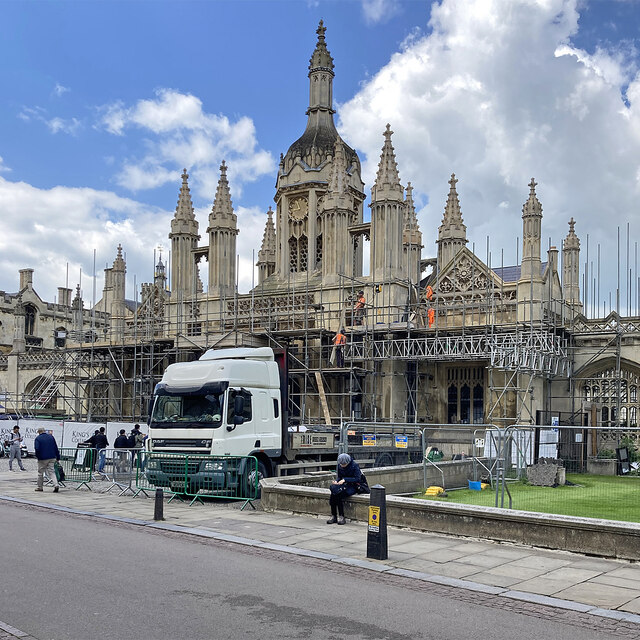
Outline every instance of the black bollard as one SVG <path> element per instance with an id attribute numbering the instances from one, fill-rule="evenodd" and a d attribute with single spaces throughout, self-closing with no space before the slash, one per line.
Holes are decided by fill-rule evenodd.
<path id="1" fill-rule="evenodd" d="M 158 521 L 159 520 L 164 520 L 163 513 L 163 504 L 164 506 L 163 497 L 163 488 L 156 488 L 155 496 L 154 515 L 154 520 Z"/>
<path id="2" fill-rule="evenodd" d="M 388 556 L 387 523 L 386 514 L 386 491 L 384 486 L 378 484 L 371 487 L 368 524 L 367 547 L 367 558 L 371 558 L 381 560 L 386 560 Z"/>

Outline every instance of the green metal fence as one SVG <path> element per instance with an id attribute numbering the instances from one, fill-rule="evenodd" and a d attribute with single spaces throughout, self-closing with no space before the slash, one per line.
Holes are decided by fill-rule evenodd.
<path id="1" fill-rule="evenodd" d="M 553 514 L 634 522 L 640 522 L 640 502 L 637 498 L 640 493 L 640 430 L 636 427 L 613 428 L 551 425 L 517 425 L 504 429 L 487 429 L 484 434 L 476 433 L 473 450 L 474 472 L 470 475 L 468 488 L 450 491 L 436 500 L 472 505 L 496 507 Z"/>
<path id="2" fill-rule="evenodd" d="M 171 495 L 170 501 L 177 497 L 181 499 L 191 498 L 190 505 L 197 501 L 202 502 L 203 497 L 239 500 L 244 501 L 243 508 L 259 497 L 259 484 L 258 461 L 254 456 L 215 456 L 172 453 L 151 453 L 142 451 L 137 454 L 135 466 L 135 477 L 136 495 L 142 492 L 146 493 L 161 488 Z"/>
<path id="3" fill-rule="evenodd" d="M 89 483 L 92 479 L 93 469 L 95 460 L 94 455 L 96 450 L 88 448 L 60 448 L 60 464 L 64 473 L 63 484 L 72 483 L 77 483 L 76 490 L 83 486 L 91 489 Z"/>

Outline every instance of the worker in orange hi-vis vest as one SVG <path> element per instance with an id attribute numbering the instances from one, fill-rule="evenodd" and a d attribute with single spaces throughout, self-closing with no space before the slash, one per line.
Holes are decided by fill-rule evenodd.
<path id="1" fill-rule="evenodd" d="M 360 290 L 354 307 L 354 325 L 362 325 L 366 302 L 363 290 Z"/>
<path id="2" fill-rule="evenodd" d="M 335 360 L 335 363 L 338 368 L 342 368 L 344 365 L 344 346 L 346 343 L 346 336 L 344 333 L 344 329 L 340 329 L 338 333 L 335 336 L 333 341 L 334 347 L 335 359 L 332 353 L 332 360 Z"/>
<path id="3" fill-rule="evenodd" d="M 435 312 L 433 308 L 431 308 L 427 310 L 428 325 L 430 329 L 434 323 L 435 319 Z"/>
<path id="4" fill-rule="evenodd" d="M 433 297 L 433 293 L 434 293 L 432 288 L 429 284 L 426 288 L 425 292 L 426 294 L 426 299 L 429 301 L 431 301 Z"/>

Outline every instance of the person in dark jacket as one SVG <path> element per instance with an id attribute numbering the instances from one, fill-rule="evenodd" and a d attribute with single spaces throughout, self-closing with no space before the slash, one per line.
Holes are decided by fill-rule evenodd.
<path id="1" fill-rule="evenodd" d="M 35 454 L 38 461 L 38 468 L 37 487 L 35 491 L 43 491 L 43 474 L 46 472 L 49 479 L 54 483 L 53 492 L 59 492 L 59 485 L 55 471 L 55 462 L 60 460 L 60 455 L 58 447 L 54 437 L 45 431 L 43 427 L 37 428 L 38 434 L 34 442 Z"/>
<path id="2" fill-rule="evenodd" d="M 97 473 L 103 473 L 104 468 L 106 461 L 106 451 L 104 451 L 109 445 L 109 443 L 105 433 L 105 427 L 100 427 L 100 429 L 83 444 L 89 444 L 96 449 L 97 457 Z"/>
<path id="3" fill-rule="evenodd" d="M 357 493 L 362 474 L 358 465 L 348 454 L 344 453 L 338 456 L 337 479 L 333 481 L 330 487 L 331 494 L 330 496 L 331 518 L 327 520 L 327 524 L 335 524 L 342 525 L 346 524 L 344 513 L 343 500 L 347 497 Z"/>
<path id="4" fill-rule="evenodd" d="M 120 451 L 118 452 L 114 452 L 114 460 L 117 472 L 126 472 L 130 458 L 129 451 Z M 129 438 L 126 434 L 126 430 L 121 429 L 118 436 L 115 440 L 114 445 L 114 449 L 129 449 Z"/>
<path id="5" fill-rule="evenodd" d="M 129 448 L 129 438 L 126 434 L 126 432 L 123 428 L 119 432 L 119 434 L 114 443 L 114 448 L 118 449 L 119 448 L 123 449 L 125 448 Z"/>

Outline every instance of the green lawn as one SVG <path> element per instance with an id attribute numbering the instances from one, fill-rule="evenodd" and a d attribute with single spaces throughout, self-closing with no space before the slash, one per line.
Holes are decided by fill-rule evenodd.
<path id="1" fill-rule="evenodd" d="M 640 477 L 601 476 L 582 474 L 567 474 L 567 481 L 574 484 L 555 487 L 538 487 L 515 481 L 508 484 L 513 499 L 512 508 L 528 511 L 636 522 L 640 522 Z M 495 491 L 490 488 L 481 491 L 475 491 L 464 489 L 449 491 L 447 498 L 430 498 L 418 493 L 415 498 L 432 499 L 441 502 L 447 502 L 486 506 L 495 506 Z M 508 506 L 508 497 L 505 491 L 505 506 Z"/>

